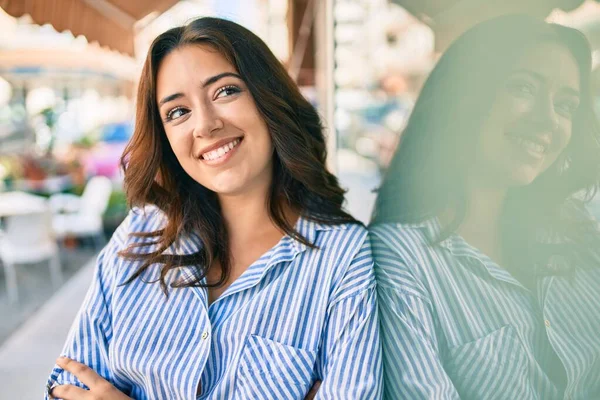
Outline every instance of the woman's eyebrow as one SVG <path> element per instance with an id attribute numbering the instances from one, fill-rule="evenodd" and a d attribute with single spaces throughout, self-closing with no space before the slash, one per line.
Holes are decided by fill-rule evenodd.
<path id="1" fill-rule="evenodd" d="M 547 82 L 547 78 L 541 74 L 537 72 L 531 70 L 525 69 L 514 70 L 513 74 L 524 74 L 530 76 L 540 82 L 543 83 Z M 576 97 L 580 97 L 580 91 L 570 86 L 563 86 L 560 90 L 565 93 Z"/>
<path id="2" fill-rule="evenodd" d="M 166 103 L 182 97 L 183 97 L 183 94 L 181 93 L 174 93 L 176 94 L 169 95 L 165 97 L 161 100 L 159 102 L 159 107 L 160 107 Z"/>
<path id="3" fill-rule="evenodd" d="M 209 78 L 204 82 L 200 85 L 204 88 L 208 86 L 213 84 L 219 80 L 226 77 L 234 77 L 239 79 L 243 81 L 242 77 L 235 73 L 229 72 L 225 72 L 220 74 L 215 75 Z M 166 103 L 175 100 L 184 96 L 182 93 L 176 93 L 167 96 L 160 100 L 158 106 L 160 107 Z"/>
<path id="4" fill-rule="evenodd" d="M 228 77 L 234 77 L 243 80 L 241 76 L 235 73 L 229 72 L 223 72 L 225 73 L 218 74 L 207 79 L 202 85 L 203 89 L 204 88 L 214 83 L 223 78 Z"/>

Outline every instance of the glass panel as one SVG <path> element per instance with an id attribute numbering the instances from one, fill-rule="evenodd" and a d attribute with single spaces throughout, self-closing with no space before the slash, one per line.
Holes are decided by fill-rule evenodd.
<path id="1" fill-rule="evenodd" d="M 337 137 L 336 168 L 342 185 L 347 188 L 348 208 L 351 213 L 364 222 L 368 222 L 382 175 L 395 149 L 399 135 L 405 124 L 424 78 L 431 68 L 433 61 L 434 38 L 432 30 L 400 7 L 383 0 L 334 0 L 333 8 L 334 24 L 334 124 Z"/>

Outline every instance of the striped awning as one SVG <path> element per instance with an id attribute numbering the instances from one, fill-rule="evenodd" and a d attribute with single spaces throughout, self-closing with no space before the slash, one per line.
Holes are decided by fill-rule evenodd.
<path id="1" fill-rule="evenodd" d="M 76 36 L 84 35 L 89 42 L 98 42 L 99 44 L 129 55 L 134 55 L 134 44 L 135 24 L 152 13 L 161 13 L 167 10 L 180 0 L 177 0 L 80 0 L 0 0 L 0 8 L 13 17 L 20 17 L 26 14 L 30 15 L 36 24 L 50 24 L 58 31 L 68 30 Z"/>

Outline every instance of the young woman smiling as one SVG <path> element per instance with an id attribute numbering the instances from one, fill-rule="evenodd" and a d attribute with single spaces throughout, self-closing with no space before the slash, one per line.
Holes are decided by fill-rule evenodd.
<path id="1" fill-rule="evenodd" d="M 386 398 L 395 399 L 597 399 L 600 391 L 600 241 L 596 223 L 586 213 L 581 200 L 583 191 L 593 194 L 598 185 L 599 162 L 598 128 L 591 102 L 591 50 L 584 36 L 578 31 L 525 16 L 512 15 L 481 23 L 460 37 L 442 57 L 425 84 L 379 194 L 372 231 L 381 313 Z"/>
<path id="2" fill-rule="evenodd" d="M 133 209 L 98 258 L 95 278 L 62 354 L 48 384 L 53 396 L 67 399 L 132 397 L 140 399 L 304 399 L 313 387 L 317 398 L 375 399 L 381 395 L 381 368 L 374 274 L 366 229 L 341 209 L 344 197 L 335 177 L 325 169 L 326 145 L 316 110 L 304 99 L 280 63 L 256 35 L 232 22 L 214 18 L 200 18 L 182 27 L 169 30 L 155 39 L 148 53 L 139 86 L 135 133 L 123 157 L 127 197 Z"/>

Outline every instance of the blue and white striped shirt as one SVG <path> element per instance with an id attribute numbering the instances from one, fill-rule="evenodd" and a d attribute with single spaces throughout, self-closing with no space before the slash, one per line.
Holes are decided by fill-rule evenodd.
<path id="1" fill-rule="evenodd" d="M 371 235 L 378 286 L 385 382 L 385 399 L 544 399 L 600 399 L 600 267 L 598 259 L 588 261 L 595 266 L 579 266 L 572 280 L 564 276 L 547 276 L 536 279 L 536 294 L 527 289 L 509 273 L 456 234 L 437 245 L 430 245 L 432 238 L 438 237 L 439 225 L 436 219 L 420 224 L 383 224 L 372 227 Z M 566 387 L 557 387 L 546 371 L 559 367 L 561 362 L 566 372 Z"/>
<path id="2" fill-rule="evenodd" d="M 199 382 L 203 391 L 200 399 L 303 399 L 316 380 L 322 380 L 317 399 L 375 399 L 381 397 L 382 376 L 376 292 L 372 257 L 366 229 L 359 225 L 322 225 L 300 217 L 296 226 L 297 231 L 319 248 L 313 249 L 286 236 L 274 247 L 255 262 L 215 301 L 208 306 L 206 289 L 197 287 L 172 289 L 167 299 L 158 283 L 148 284 L 138 278 L 128 285 L 121 285 L 138 266 L 139 261 L 128 261 L 117 256 L 117 252 L 140 239 L 128 237 L 130 232 L 151 232 L 164 226 L 164 214 L 153 208 L 144 215 L 140 210 L 131 212 L 99 256 L 94 280 L 68 338 L 62 354 L 90 366 L 122 391 L 135 399 L 195 399 Z M 65 384 L 83 385 L 67 372 L 55 366 L 48 385 Z M 199 240 L 191 237 L 180 241 L 178 254 L 190 254 L 198 250 Z M 190 277 L 190 269 L 181 268 L 166 277 L 176 278 Z"/>

